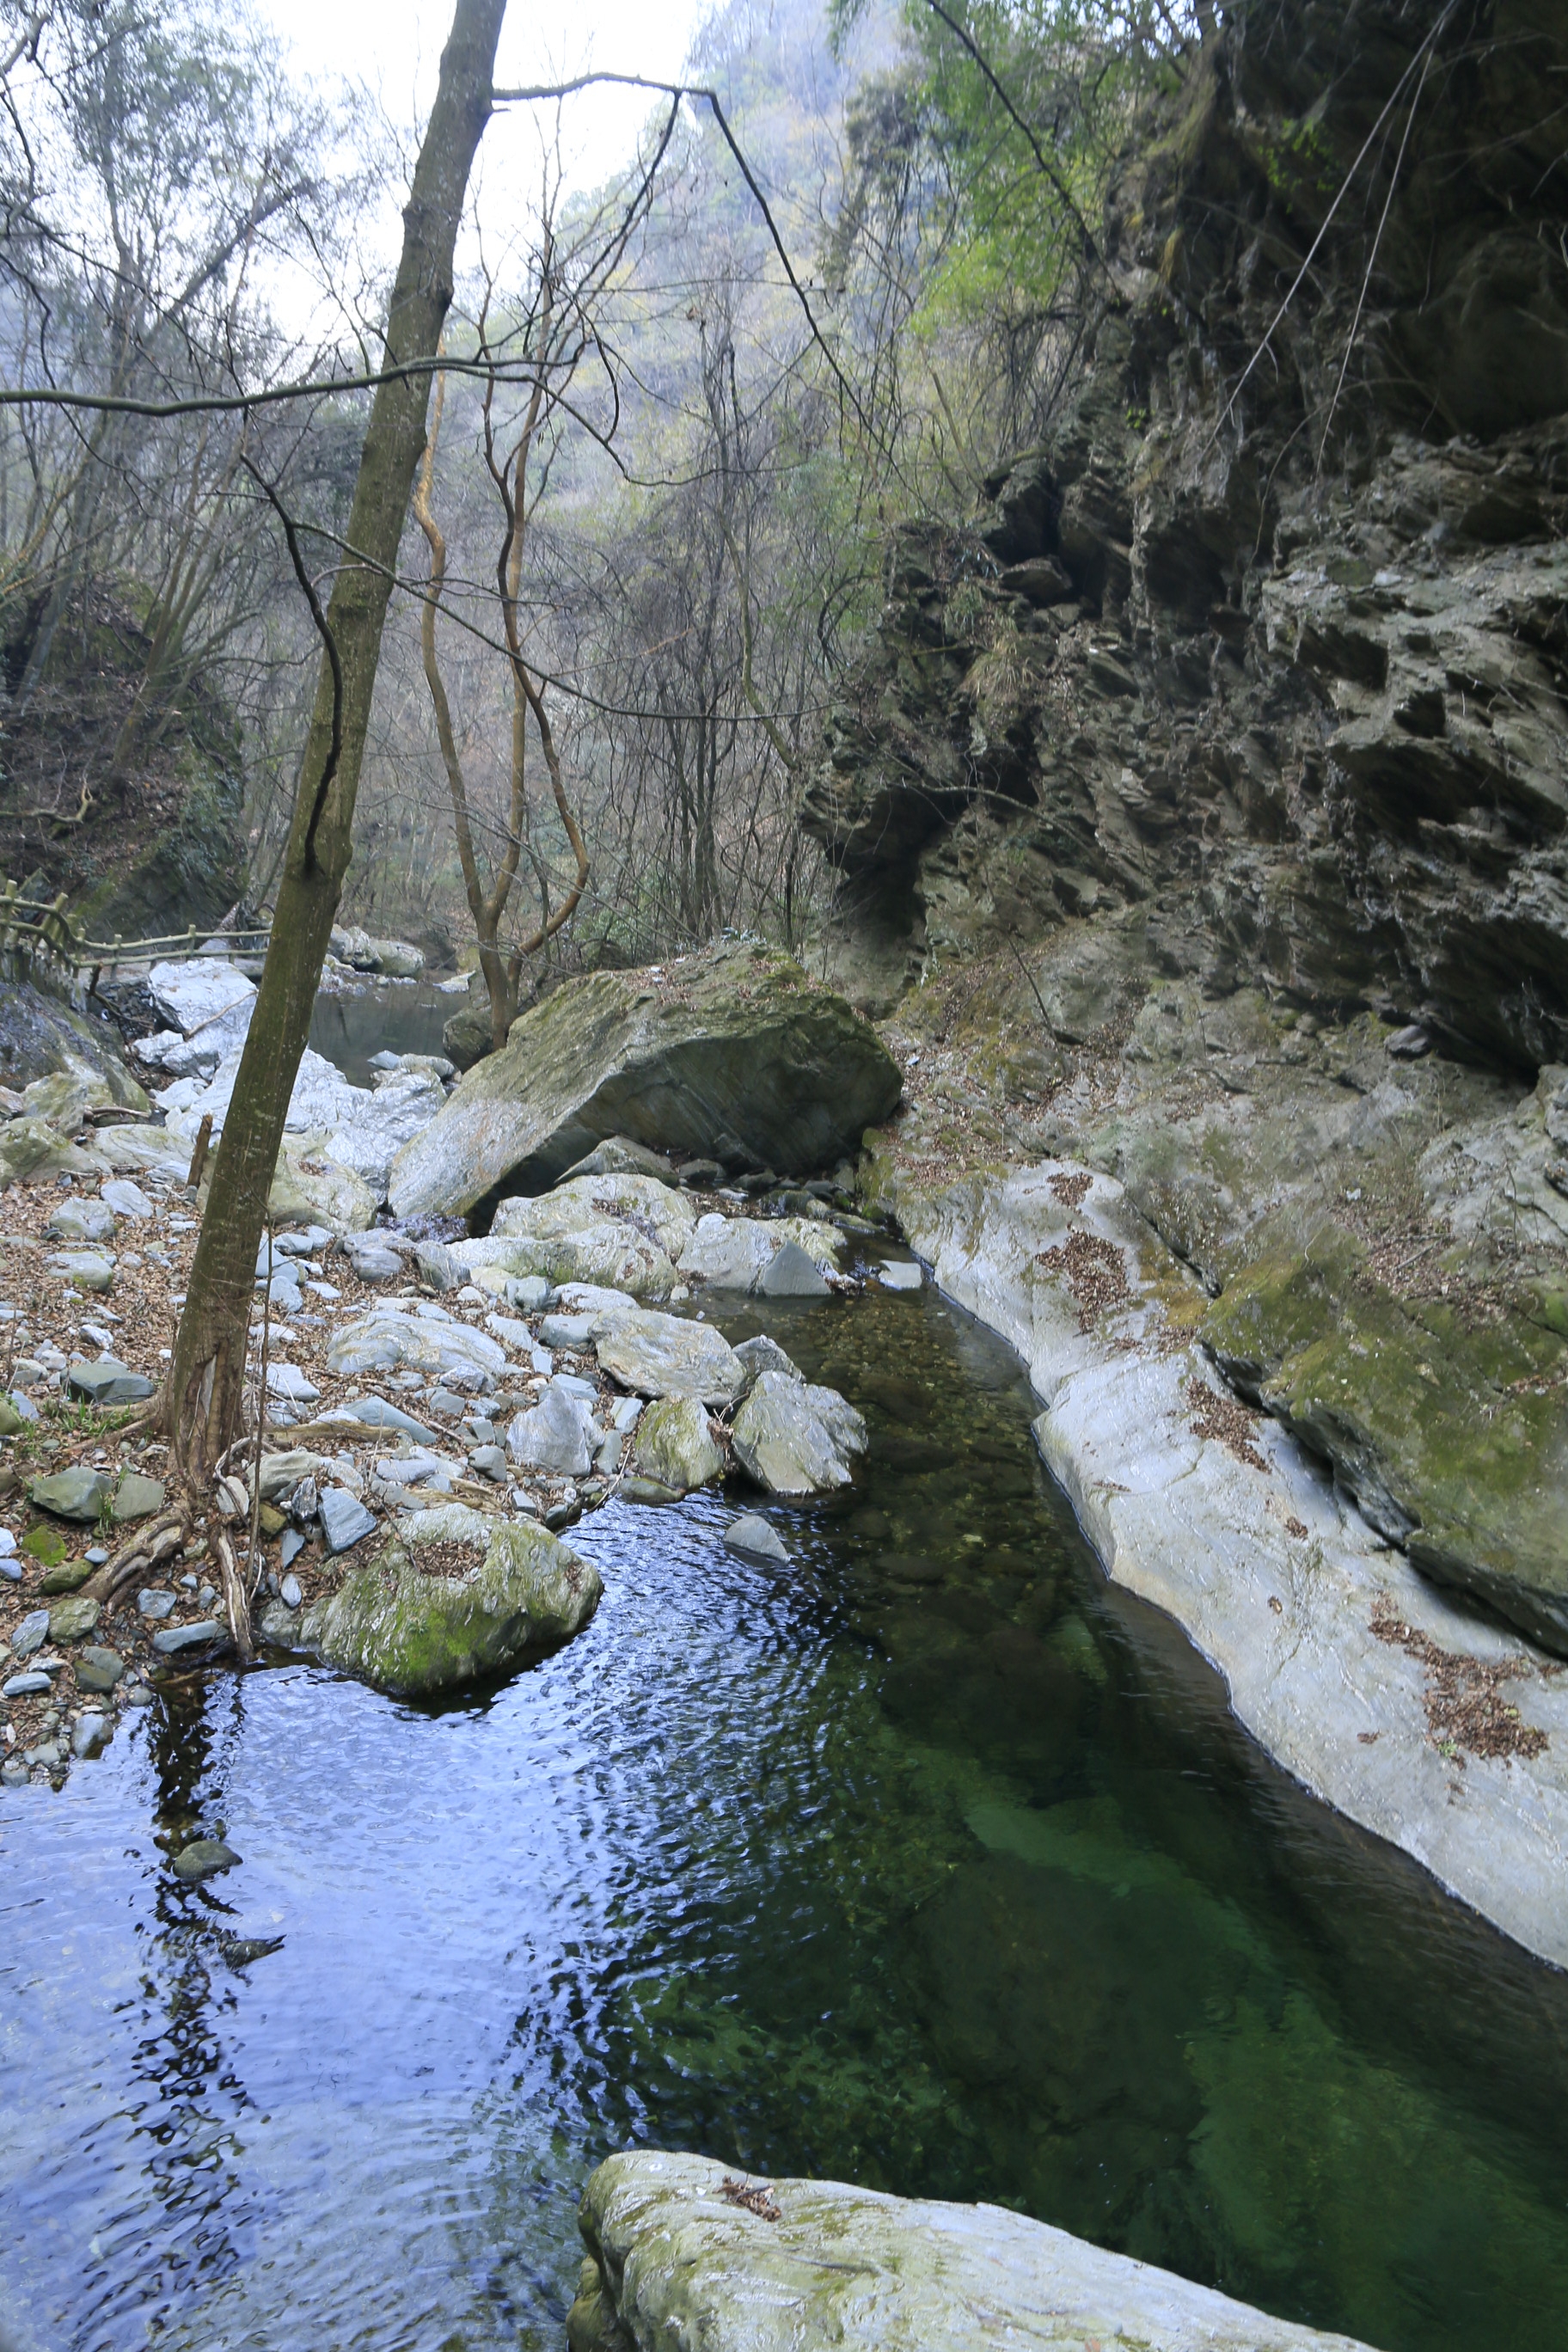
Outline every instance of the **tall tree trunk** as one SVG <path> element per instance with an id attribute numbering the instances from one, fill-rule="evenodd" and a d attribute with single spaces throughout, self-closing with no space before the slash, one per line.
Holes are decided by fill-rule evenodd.
<path id="1" fill-rule="evenodd" d="M 174 1457 L 193 1475 L 206 1471 L 239 1430 L 247 1328 L 258 1252 L 273 1173 L 351 849 L 354 805 L 391 580 L 426 433 L 431 377 L 426 373 L 378 385 L 363 447 L 347 539 L 372 562 L 340 569 L 325 621 L 332 643 L 323 659 L 264 971 L 215 1170 L 163 1400 Z M 506 0 L 457 0 L 452 30 L 441 59 L 438 91 L 416 167 L 388 320 L 386 362 L 435 355 L 453 291 L 454 248 L 473 158 L 491 110 L 493 65 Z"/>

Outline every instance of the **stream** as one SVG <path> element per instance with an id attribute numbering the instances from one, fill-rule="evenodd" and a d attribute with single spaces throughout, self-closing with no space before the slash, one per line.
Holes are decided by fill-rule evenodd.
<path id="1" fill-rule="evenodd" d="M 867 1412 L 872 1448 L 851 1493 L 771 1514 L 795 1555 L 787 1570 L 741 1561 L 719 1539 L 733 1502 L 609 1506 L 571 1534 L 605 1578 L 597 1619 L 568 1649 L 459 1705 L 403 1705 L 301 1663 L 197 1675 L 174 1688 L 63 1788 L 9 1790 L 0 1807 L 0 2323 L 25 2352 L 115 2352 L 153 2343 L 200 2352 L 426 2352 L 560 2346 L 576 2268 L 574 2204 L 592 2164 L 629 2142 L 701 2150 L 763 2175 L 814 2172 L 908 2193 L 995 2200 L 1388 2352 L 1542 2352 L 1568 2308 L 1568 1986 L 1447 1899 L 1405 1858 L 1340 1821 L 1273 1769 L 1227 1715 L 1221 1685 L 1168 1621 L 1106 1583 L 1033 1453 L 1029 1388 L 1012 1353 L 936 1297 L 869 1291 L 854 1301 L 767 1308 L 766 1328 Z M 173 1878 L 163 1851 L 196 1830 L 226 1835 L 243 1866 L 200 1888 Z M 717 1319 L 734 1339 L 764 1327 L 749 1308 Z M 233 1938 L 283 1938 L 247 1962 Z"/>

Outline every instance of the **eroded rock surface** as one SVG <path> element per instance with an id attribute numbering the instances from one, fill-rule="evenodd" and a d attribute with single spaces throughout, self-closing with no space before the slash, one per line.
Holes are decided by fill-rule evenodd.
<path id="1" fill-rule="evenodd" d="M 566 2329 L 571 2352 L 627 2352 L 647 2345 L 700 2345 L 705 2352 L 831 2352 L 847 2346 L 875 2347 L 878 2352 L 976 2352 L 979 2347 L 1024 2347 L 1034 2352 L 1365 2352 L 1350 2339 L 1284 2323 L 1203 2287 L 1000 2208 L 906 2200 L 829 2181 L 738 2178 L 702 2157 L 641 2151 L 609 2158 L 589 2179 L 578 2220 L 588 2254 Z"/>

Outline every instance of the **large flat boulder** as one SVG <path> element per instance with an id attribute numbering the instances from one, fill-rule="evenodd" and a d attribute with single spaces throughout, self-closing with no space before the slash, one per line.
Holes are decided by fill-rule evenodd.
<path id="1" fill-rule="evenodd" d="M 593 1614 L 603 1589 L 596 1569 L 531 1521 L 501 1521 L 461 1506 L 446 1506 L 407 1519 L 331 1592 L 294 1618 L 284 1609 L 268 1611 L 262 1632 L 398 1696 L 423 1696 L 463 1686 L 576 1633 Z"/>
<path id="2" fill-rule="evenodd" d="M 703 2352 L 843 2352 L 843 2347 L 876 2347 L 876 2352 L 975 2352 L 987 2346 L 1024 2352 L 1363 2352 L 1350 2338 L 1282 2322 L 1205 2287 L 998 2207 L 909 2200 L 826 2180 L 733 2179 L 722 2164 L 694 2156 L 640 2151 L 611 2157 L 589 2178 L 578 2220 L 588 2254 L 566 2329 L 571 2352 L 628 2352 L 631 2346 L 700 2346 Z"/>
<path id="3" fill-rule="evenodd" d="M 745 1369 L 721 1335 L 703 1323 L 645 1310 L 616 1317 L 596 1340 L 599 1365 L 629 1391 L 648 1397 L 686 1396 L 711 1405 L 731 1403 L 743 1394 L 748 1381 Z"/>
<path id="4" fill-rule="evenodd" d="M 850 1482 L 852 1457 L 867 1448 L 865 1421 L 838 1391 L 802 1381 L 789 1372 L 768 1367 L 756 1376 L 733 1423 L 732 1439 L 735 1459 L 756 1482 L 773 1494 L 794 1495 L 829 1491 Z"/>
<path id="5" fill-rule="evenodd" d="M 432 1125 L 401 1149 L 392 1169 L 390 1197 L 395 1216 L 466 1211 L 495 1190 L 539 1193 L 611 1135 L 689 1155 L 799 1171 L 824 1166 L 858 1147 L 863 1129 L 889 1115 L 900 1096 L 900 1073 L 878 1035 L 842 998 L 811 982 L 793 960 L 762 946 L 731 945 L 648 971 L 596 973 L 564 984 L 513 1024 L 506 1046 L 470 1068 Z"/>

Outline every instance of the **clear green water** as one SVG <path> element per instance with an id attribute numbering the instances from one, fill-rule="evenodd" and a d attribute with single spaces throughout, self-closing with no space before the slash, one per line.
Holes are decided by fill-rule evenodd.
<path id="1" fill-rule="evenodd" d="M 5 1794 L 0 1832 L 0 2313 L 23 2347 L 556 2347 L 574 2269 L 573 2205 L 592 2162 L 630 2141 L 696 2148 L 765 2173 L 821 2172 L 906 2192 L 997 2200 L 1389 2352 L 1537 2352 L 1563 2340 L 1568 2298 L 1568 1987 L 1443 1898 L 1419 1871 L 1304 1799 L 1237 1730 L 1216 1683 L 1169 1624 L 1106 1586 L 1032 1457 L 1029 1397 L 1014 1358 L 928 1294 L 769 1315 L 768 1328 L 864 1405 L 875 1431 L 869 1474 L 844 1502 L 784 1515 L 795 1564 L 769 1573 L 721 1549 L 722 1503 L 605 1511 L 576 1531 L 606 1574 L 601 1614 L 572 1648 L 466 1706 L 416 1710 L 296 1664 L 193 1685 L 65 1789 Z M 223 1823 L 244 1865 L 204 1891 L 172 1881 L 156 1837 Z M 223 1930 L 286 1939 L 239 1973 L 223 1960 Z"/>

